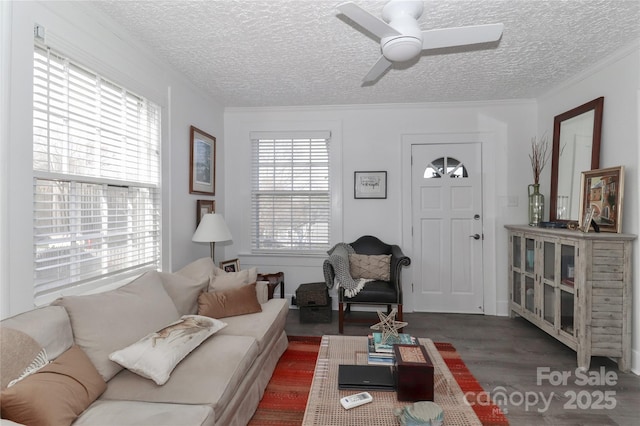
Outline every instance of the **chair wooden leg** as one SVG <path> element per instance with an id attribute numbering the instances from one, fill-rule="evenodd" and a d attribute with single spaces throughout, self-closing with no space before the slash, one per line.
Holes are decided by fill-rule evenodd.
<path id="1" fill-rule="evenodd" d="M 397 321 L 403 321 L 403 315 L 402 304 L 398 304 L 397 307 Z M 403 328 L 402 328 L 397 331 L 402 332 L 403 332 Z"/>
<path id="2" fill-rule="evenodd" d="M 343 302 L 339 302 L 339 334 L 343 334 L 344 328 L 344 306 Z"/>

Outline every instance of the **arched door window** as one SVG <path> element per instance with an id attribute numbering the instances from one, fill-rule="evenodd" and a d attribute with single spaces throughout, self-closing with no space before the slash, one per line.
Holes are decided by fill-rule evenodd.
<path id="1" fill-rule="evenodd" d="M 468 173 L 464 165 L 458 160 L 452 157 L 441 157 L 429 163 L 426 168 L 424 174 L 424 179 L 445 177 L 456 178 L 468 178 Z"/>

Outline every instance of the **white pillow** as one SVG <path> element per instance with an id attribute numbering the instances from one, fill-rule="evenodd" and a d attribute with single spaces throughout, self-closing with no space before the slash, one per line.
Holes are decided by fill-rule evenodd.
<path id="1" fill-rule="evenodd" d="M 216 291 L 223 291 L 239 287 L 256 282 L 257 280 L 257 268 L 253 266 L 253 268 L 236 272 L 225 272 L 223 269 L 215 268 L 214 275 L 211 279 L 208 289 L 209 292 Z"/>
<path id="2" fill-rule="evenodd" d="M 163 385 L 168 380 L 171 373 L 178 363 L 210 336 L 216 332 L 227 326 L 227 324 L 217 319 L 196 315 L 183 315 L 181 319 L 156 332 L 152 333 L 135 343 L 121 350 L 115 351 L 109 355 L 109 359 L 121 365 L 134 373 L 152 380 L 158 385 Z"/>

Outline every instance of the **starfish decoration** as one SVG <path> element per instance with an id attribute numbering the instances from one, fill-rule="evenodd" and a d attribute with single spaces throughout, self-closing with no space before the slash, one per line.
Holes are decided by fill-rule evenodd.
<path id="1" fill-rule="evenodd" d="M 396 321 L 395 319 L 397 312 L 397 308 L 393 308 L 391 312 L 387 316 L 380 311 L 377 312 L 380 319 L 380 322 L 369 327 L 374 330 L 381 330 L 381 343 L 386 344 L 389 338 L 393 336 L 397 338 L 399 337 L 398 330 L 408 325 L 407 322 Z"/>

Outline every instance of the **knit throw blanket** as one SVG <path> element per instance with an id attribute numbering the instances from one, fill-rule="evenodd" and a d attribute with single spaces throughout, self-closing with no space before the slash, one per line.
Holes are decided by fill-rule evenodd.
<path id="1" fill-rule="evenodd" d="M 339 243 L 327 252 L 329 255 L 328 262 L 335 272 L 335 280 L 332 284 L 345 289 L 345 295 L 350 298 L 358 294 L 359 292 L 364 286 L 366 282 L 373 281 L 370 279 L 353 279 L 350 274 L 349 254 L 354 254 L 355 250 L 348 244 L 344 243 Z M 329 266 L 326 262 L 323 266 L 325 268 L 329 268 Z M 327 274 L 325 270 L 325 277 Z M 327 283 L 328 287 L 330 283 Z"/>

